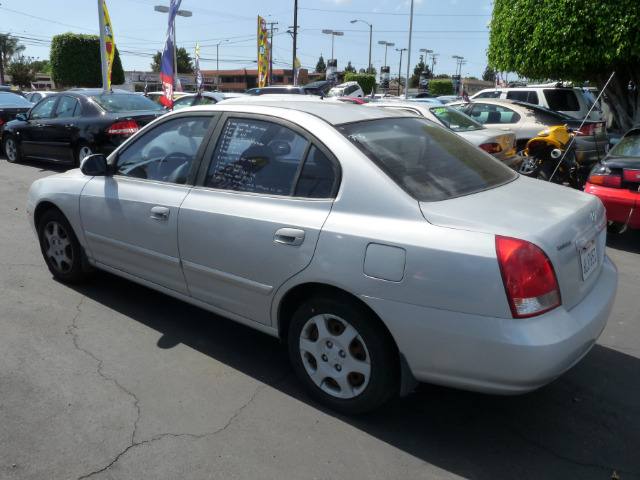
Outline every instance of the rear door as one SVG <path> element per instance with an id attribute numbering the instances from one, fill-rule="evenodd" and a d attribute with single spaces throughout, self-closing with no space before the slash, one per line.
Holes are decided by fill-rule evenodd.
<path id="1" fill-rule="evenodd" d="M 279 286 L 309 264 L 313 256 L 320 231 L 330 211 L 338 182 L 337 162 L 331 161 L 329 152 L 306 132 L 292 125 L 269 117 L 236 115 L 223 118 L 217 143 L 205 154 L 208 164 L 199 176 L 198 184 L 185 199 L 180 210 L 178 234 L 182 263 L 189 290 L 193 297 L 228 312 L 268 325 L 271 321 L 269 315 L 272 298 Z"/>

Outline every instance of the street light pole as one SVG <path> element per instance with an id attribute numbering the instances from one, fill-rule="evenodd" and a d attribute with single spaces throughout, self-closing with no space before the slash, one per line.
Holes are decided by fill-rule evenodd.
<path id="1" fill-rule="evenodd" d="M 216 72 L 217 76 L 216 85 L 216 91 L 220 92 L 220 86 L 219 88 L 220 83 L 219 68 L 219 45 L 229 40 L 227 39 L 226 39 L 216 44 Z"/>
<path id="2" fill-rule="evenodd" d="M 372 51 L 372 24 L 369 23 L 363 20 L 357 19 L 355 19 L 350 21 L 350 23 L 360 22 L 364 23 L 368 25 L 370 29 L 370 33 L 369 52 L 369 56 L 368 69 L 367 73 L 371 73 L 372 71 L 371 55 Z M 386 64 L 386 59 L 385 62 Z"/>
<path id="3" fill-rule="evenodd" d="M 399 48 L 401 49 L 395 48 L 397 49 L 395 50 L 400 52 L 399 74 L 398 79 L 398 96 L 400 93 L 401 76 L 402 58 L 402 52 L 407 50 L 407 48 Z"/>
<path id="4" fill-rule="evenodd" d="M 331 59 L 334 59 L 334 40 L 335 36 L 343 36 L 344 32 L 330 30 L 328 29 L 323 29 L 322 32 L 324 34 L 328 34 L 332 35 L 332 42 Z"/>
<path id="5" fill-rule="evenodd" d="M 388 66 L 386 65 L 387 61 L 387 47 L 390 46 L 395 46 L 395 43 L 391 43 L 384 41 L 378 41 L 378 44 L 385 45 L 385 57 L 384 66 Z"/>

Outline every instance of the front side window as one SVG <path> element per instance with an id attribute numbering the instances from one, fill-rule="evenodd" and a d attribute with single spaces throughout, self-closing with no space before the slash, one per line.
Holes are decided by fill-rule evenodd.
<path id="1" fill-rule="evenodd" d="M 46 119 L 51 118 L 53 111 L 54 105 L 58 98 L 57 96 L 52 96 L 42 101 L 38 104 L 31 110 L 30 117 L 32 119 Z"/>
<path id="2" fill-rule="evenodd" d="M 231 118 L 226 123 L 217 144 L 212 161 L 205 180 L 205 187 L 243 192 L 261 193 L 271 195 L 292 195 L 295 181 L 308 149 L 308 140 L 285 126 L 257 119 Z"/>
<path id="3" fill-rule="evenodd" d="M 407 193 L 417 201 L 438 201 L 476 193 L 507 183 L 517 178 L 517 174 L 476 147 L 462 140 L 454 133 L 420 118 L 389 118 L 343 125 L 337 129 L 358 148 Z"/>
<path id="4" fill-rule="evenodd" d="M 191 116 L 174 118 L 159 125 L 138 138 L 135 142 L 119 155 L 117 162 L 116 175 L 172 183 L 185 184 L 192 165 L 212 120 L 212 116 Z"/>

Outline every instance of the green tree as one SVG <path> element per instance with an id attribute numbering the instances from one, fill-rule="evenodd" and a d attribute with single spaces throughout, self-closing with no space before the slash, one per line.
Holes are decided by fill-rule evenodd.
<path id="1" fill-rule="evenodd" d="M 625 130 L 640 121 L 640 100 L 637 87 L 640 77 L 640 15 L 637 0 L 586 0 L 574 1 L 494 0 L 488 52 L 489 63 L 499 70 L 513 72 L 528 78 L 580 82 L 588 81 L 602 89 L 613 72 L 614 76 L 606 90 L 617 124 Z"/>
<path id="2" fill-rule="evenodd" d="M 34 73 L 51 73 L 51 68 L 49 60 L 35 60 L 31 62 L 31 68 L 33 69 Z"/>
<path id="3" fill-rule="evenodd" d="M 438 75 L 434 78 L 441 79 L 449 79 L 451 78 L 450 75 L 446 74 L 447 73 L 443 73 Z"/>
<path id="4" fill-rule="evenodd" d="M 488 81 L 495 82 L 496 80 L 496 74 L 495 70 L 488 65 L 487 65 L 484 72 L 482 76 L 482 80 L 484 81 Z"/>
<path id="5" fill-rule="evenodd" d="M 325 73 L 326 71 L 326 65 L 322 55 L 319 58 L 319 59 L 315 68 L 315 73 Z"/>
<path id="6" fill-rule="evenodd" d="M 32 82 L 36 80 L 36 77 L 32 68 L 31 62 L 22 55 L 14 55 L 6 70 L 7 71 L 7 75 L 11 77 L 11 83 L 24 89 L 30 86 Z"/>
<path id="7" fill-rule="evenodd" d="M 100 45 L 100 40 L 98 36 L 67 33 L 53 37 L 51 45 L 51 76 L 56 85 L 62 87 L 92 87 L 96 88 L 103 87 L 102 76 L 102 67 Z M 117 47 L 114 56 L 111 79 L 112 85 L 124 84 L 124 73 Z"/>
<path id="8" fill-rule="evenodd" d="M 347 73 L 356 73 L 356 68 L 352 66 L 352 65 L 351 61 L 349 61 L 347 66 L 344 68 L 344 72 Z"/>
<path id="9" fill-rule="evenodd" d="M 178 47 L 176 51 L 177 59 L 177 69 L 178 73 L 189 74 L 194 72 L 194 67 L 192 59 L 184 47 Z M 158 51 L 153 57 L 153 63 L 150 65 L 153 72 L 160 72 L 161 68 L 162 52 Z"/>
<path id="10" fill-rule="evenodd" d="M 0 34 L 0 85 L 4 85 L 4 79 L 5 67 L 8 67 L 10 61 L 13 56 L 21 53 L 26 47 L 19 43 L 18 39 L 7 34 Z"/>
<path id="11" fill-rule="evenodd" d="M 429 68 L 424 62 L 423 55 L 420 55 L 420 59 L 418 63 L 414 68 L 413 74 L 410 78 L 410 87 L 413 88 L 417 87 L 419 83 L 420 75 L 423 72 L 427 72 L 429 78 L 431 73 Z"/>

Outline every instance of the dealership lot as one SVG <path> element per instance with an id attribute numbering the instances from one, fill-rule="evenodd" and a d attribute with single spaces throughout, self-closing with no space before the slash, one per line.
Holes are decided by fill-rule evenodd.
<path id="1" fill-rule="evenodd" d="M 24 210 L 27 190 L 33 180 L 60 171 L 54 165 L 34 162 L 10 165 L 0 156 L 0 239 L 3 247 L 0 253 L 0 328 L 0 479 L 46 478 L 345 478 L 359 476 L 371 478 L 519 478 L 611 478 L 614 473 L 621 479 L 640 478 L 640 315 L 637 294 L 640 290 L 640 232 L 631 231 L 608 239 L 608 252 L 620 270 L 618 294 L 612 315 L 596 347 L 568 373 L 535 393 L 517 397 L 493 397 L 422 384 L 409 398 L 395 400 L 368 416 L 342 417 L 319 407 L 304 394 L 294 378 L 284 347 L 272 338 L 111 275 L 99 274 L 90 283 L 72 288 L 54 281 L 46 268 Z"/>

